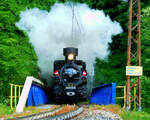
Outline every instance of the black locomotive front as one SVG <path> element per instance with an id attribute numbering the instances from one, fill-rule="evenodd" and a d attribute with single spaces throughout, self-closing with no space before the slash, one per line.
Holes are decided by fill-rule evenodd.
<path id="1" fill-rule="evenodd" d="M 87 95 L 86 82 L 87 84 L 87 78 L 86 63 L 81 60 L 76 60 L 76 56 L 78 55 L 78 49 L 76 48 L 64 48 L 64 52 L 65 60 L 58 60 L 54 61 L 54 71 L 53 75 L 54 79 L 54 95 L 56 99 L 56 101 L 61 103 L 70 102 L 74 102 L 74 103 L 80 100 L 85 99 L 86 99 Z"/>

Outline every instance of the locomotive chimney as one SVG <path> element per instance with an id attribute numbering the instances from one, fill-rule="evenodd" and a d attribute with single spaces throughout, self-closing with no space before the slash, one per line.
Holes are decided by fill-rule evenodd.
<path id="1" fill-rule="evenodd" d="M 76 60 L 76 56 L 78 56 L 78 48 L 68 47 L 67 48 L 63 48 L 63 55 L 65 56 L 65 60 L 68 61 L 72 61 Z"/>

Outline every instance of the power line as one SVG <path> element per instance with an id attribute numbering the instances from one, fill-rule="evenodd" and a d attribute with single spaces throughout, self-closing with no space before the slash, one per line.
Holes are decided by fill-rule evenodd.
<path id="1" fill-rule="evenodd" d="M 81 34 L 81 30 L 80 25 L 78 21 L 77 17 L 75 13 L 75 3 L 73 2 L 71 3 L 70 1 L 69 4 L 72 9 L 72 40 L 74 40 L 74 22 L 75 24 L 74 20 L 75 20 L 79 29 L 79 30 Z M 79 14 L 79 10 L 78 13 L 78 19 L 80 17 Z"/>

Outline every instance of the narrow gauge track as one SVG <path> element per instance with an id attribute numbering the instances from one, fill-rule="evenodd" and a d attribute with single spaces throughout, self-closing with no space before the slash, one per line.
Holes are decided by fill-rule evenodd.
<path id="1" fill-rule="evenodd" d="M 13 119 L 10 120 L 64 120 L 69 119 L 79 114 L 83 111 L 83 108 L 75 105 L 64 105 L 60 106 L 60 107 L 53 110 L 48 110 L 50 111 L 42 112 L 37 114 L 27 115 L 29 116 L 20 117 Z"/>

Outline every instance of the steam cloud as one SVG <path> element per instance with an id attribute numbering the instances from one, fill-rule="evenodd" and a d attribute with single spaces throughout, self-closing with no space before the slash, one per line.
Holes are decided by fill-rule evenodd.
<path id="1" fill-rule="evenodd" d="M 103 58 L 107 56 L 109 52 L 108 49 L 108 43 L 112 41 L 112 36 L 118 34 L 122 32 L 122 28 L 121 28 L 119 23 L 111 20 L 109 16 L 106 16 L 102 10 L 91 9 L 85 4 L 79 4 L 79 3 L 74 5 L 74 18 L 73 15 L 73 7 L 71 7 L 72 3 L 64 3 L 66 4 L 59 3 L 55 3 L 51 8 L 50 12 L 44 10 L 40 10 L 37 8 L 29 9 L 21 12 L 21 19 L 16 25 L 20 29 L 25 31 L 28 35 L 38 57 L 38 65 L 41 71 L 42 77 L 47 79 L 50 74 L 52 73 L 53 65 L 54 60 L 64 59 L 63 52 L 63 47 L 77 47 L 79 50 L 79 55 L 77 58 L 85 61 L 87 64 L 88 73 L 93 70 L 93 65 L 95 61 L 96 57 L 99 58 Z M 73 24 L 72 23 L 72 17 L 73 19 Z"/>

